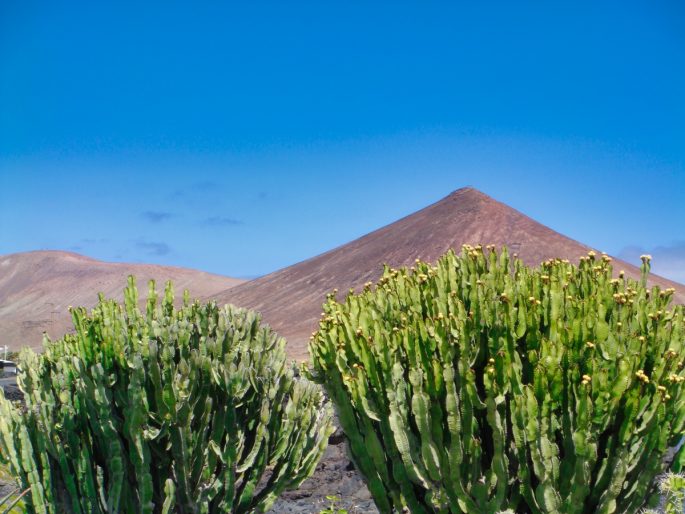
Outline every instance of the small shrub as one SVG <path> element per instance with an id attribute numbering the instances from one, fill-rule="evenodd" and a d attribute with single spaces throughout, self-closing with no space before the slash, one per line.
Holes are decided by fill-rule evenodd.
<path id="1" fill-rule="evenodd" d="M 338 507 L 339 503 L 341 499 L 339 496 L 333 495 L 329 495 L 325 497 L 329 503 L 328 507 L 320 511 L 319 514 L 348 514 L 348 511 L 346 509 Z"/>
<path id="2" fill-rule="evenodd" d="M 0 397 L 0 454 L 24 487 L 31 487 L 27 511 L 55 513 L 165 513 L 264 512 L 283 490 L 298 487 L 313 471 L 324 450 L 331 427 L 331 413 L 318 387 L 305 380 L 294 378 L 294 367 L 286 362 L 283 339 L 261 324 L 258 314 L 230 306 L 190 304 L 186 296 L 183 307 L 175 310 L 170 283 L 160 303 L 152 282 L 145 314 L 138 309 L 138 293 L 132 277 L 125 291 L 125 305 L 102 299 L 89 315 L 83 307 L 71 310 L 76 333 L 53 342 L 47 341 L 42 356 L 24 350 L 18 382 L 25 395 L 25 409 Z"/>
<path id="3" fill-rule="evenodd" d="M 590 252 L 577 267 L 564 260 L 549 260 L 533 270 L 506 253 L 466 246 L 460 257 L 449 251 L 435 266 L 419 261 L 411 270 L 386 268 L 375 289 L 369 282 L 361 293 L 348 295 L 342 303 L 329 294 L 319 329 L 311 341 L 312 376 L 324 386 L 335 404 L 355 462 L 364 477 L 380 512 L 445 513 L 494 513 L 508 509 L 522 513 L 635 513 L 655 489 L 654 477 L 664 472 L 663 454 L 682 437 L 685 421 L 684 363 L 685 329 L 682 306 L 671 306 L 672 291 L 646 288 L 649 259 L 645 256 L 642 283 L 612 276 L 611 258 Z M 683 451 L 675 457 L 676 466 L 683 464 Z"/>

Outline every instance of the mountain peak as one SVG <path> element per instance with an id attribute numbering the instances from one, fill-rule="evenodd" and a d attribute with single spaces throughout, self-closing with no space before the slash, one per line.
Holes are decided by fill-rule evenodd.
<path id="1" fill-rule="evenodd" d="M 476 188 L 471 186 L 466 186 L 455 190 L 444 198 L 469 198 L 467 197 L 493 199 Z"/>
<path id="2" fill-rule="evenodd" d="M 289 340 L 288 349 L 291 356 L 303 359 L 306 355 L 307 341 L 311 331 L 316 329 L 321 306 L 326 294 L 335 288 L 341 291 L 359 287 L 366 282 L 377 280 L 382 270 L 381 262 L 394 267 L 409 266 L 417 258 L 433 263 L 450 248 L 459 252 L 463 244 L 493 244 L 498 247 L 507 246 L 528 265 L 537 265 L 550 257 L 560 257 L 575 261 L 589 251 L 589 247 L 560 234 L 470 186 L 456 190 L 437 202 L 391 224 L 323 254 L 238 286 L 214 296 L 219 303 L 229 302 L 261 311 L 266 321 Z M 616 261 L 616 268 L 625 269 L 628 276 L 639 277 L 639 271 L 636 267 L 621 261 Z M 655 276 L 653 281 L 665 287 L 675 287 L 682 292 L 682 286 Z"/>

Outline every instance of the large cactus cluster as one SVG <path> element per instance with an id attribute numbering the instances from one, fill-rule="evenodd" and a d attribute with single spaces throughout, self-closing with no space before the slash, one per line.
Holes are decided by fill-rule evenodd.
<path id="1" fill-rule="evenodd" d="M 311 474 L 324 449 L 331 429 L 331 412 L 317 386 L 295 375 L 295 369 L 285 361 L 284 342 L 252 312 L 228 306 L 220 308 L 213 304 L 189 303 L 186 296 L 183 307 L 176 309 L 170 284 L 159 302 L 152 282 L 145 312 L 140 311 L 135 283 L 130 279 L 123 305 L 102 299 L 89 315 L 83 307 L 71 310 L 76 333 L 53 342 L 47 341 L 42 356 L 25 350 L 21 358 L 20 388 L 25 392 L 25 406 L 15 405 L 0 396 L 0 453 L 24 487 L 30 487 L 29 512 L 64 513 L 234 513 L 265 512 L 284 489 L 295 488 Z"/>
<path id="2" fill-rule="evenodd" d="M 460 256 L 450 251 L 434 265 L 418 261 L 411 269 L 386 269 L 376 287 L 369 283 L 358 295 L 351 292 L 342 303 L 330 294 L 318 329 L 310 344 L 313 378 L 322 383 L 335 404 L 353 456 L 381 512 L 444 513 L 493 513 L 506 510 L 523 513 L 635 513 L 654 491 L 654 477 L 665 471 L 664 454 L 682 438 L 685 421 L 685 327 L 683 306 L 671 306 L 673 290 L 648 289 L 647 284 L 612 275 L 611 258 L 591 252 L 576 266 L 565 260 L 548 260 L 532 270 L 502 249 L 465 246 Z M 675 457 L 675 468 L 682 467 L 683 451 Z M 649 263 L 645 256 L 643 270 L 646 274 Z"/>

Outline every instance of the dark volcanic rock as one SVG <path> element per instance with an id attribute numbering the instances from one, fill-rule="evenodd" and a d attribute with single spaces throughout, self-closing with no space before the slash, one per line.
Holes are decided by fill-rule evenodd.
<path id="1" fill-rule="evenodd" d="M 376 509 L 366 486 L 360 475 L 351 464 L 344 439 L 333 438 L 338 444 L 331 443 L 312 477 L 305 481 L 299 489 L 284 493 L 277 501 L 270 512 L 277 514 L 317 514 L 330 505 L 327 496 L 336 496 L 341 499 L 336 504 L 337 508 L 345 508 L 350 514 L 377 513 Z"/>

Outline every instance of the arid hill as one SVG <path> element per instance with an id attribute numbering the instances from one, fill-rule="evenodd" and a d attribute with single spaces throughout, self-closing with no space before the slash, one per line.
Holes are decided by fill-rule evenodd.
<path id="1" fill-rule="evenodd" d="M 306 357 L 309 334 L 316 328 L 325 294 L 337 288 L 343 293 L 350 288 L 357 288 L 368 281 L 376 281 L 382 270 L 382 262 L 397 267 L 411 264 L 417 258 L 433 262 L 450 248 L 459 250 L 463 244 L 484 244 L 506 245 L 529 265 L 536 265 L 547 258 L 558 257 L 576 260 L 591 248 L 562 235 L 503 204 L 472 188 L 465 188 L 457 191 L 436 203 L 413 214 L 340 247 L 305 261 L 227 290 L 212 296 L 219 302 L 232 303 L 261 311 L 266 321 L 289 340 L 289 355 L 300 360 Z M 676 287 L 678 301 L 685 302 L 685 286 L 654 276 L 653 281 L 663 287 Z M 639 268 L 615 259 L 614 269 L 624 269 L 629 276 L 639 277 Z"/>
<path id="2" fill-rule="evenodd" d="M 123 300 L 123 291 L 129 274 L 136 275 L 141 298 L 146 296 L 148 279 L 154 279 L 162 289 L 166 280 L 173 280 L 178 298 L 184 289 L 188 289 L 192 297 L 206 297 L 227 289 L 243 281 L 189 269 L 143 264 L 124 264 L 103 262 L 73 253 L 54 251 L 35 251 L 0 256 L 0 345 L 8 345 L 12 351 L 24 346 L 40 348 L 44 330 L 53 338 L 60 336 L 71 329 L 71 318 L 68 312 L 69 305 L 92 307 L 97 301 L 97 292 L 103 292 L 106 297 Z"/>
<path id="3" fill-rule="evenodd" d="M 71 328 L 68 305 L 95 305 L 98 291 L 121 301 L 127 275 L 135 274 L 144 298 L 147 282 L 151 277 L 161 285 L 169 278 L 174 282 L 178 296 L 187 287 L 193 297 L 214 299 L 221 303 L 232 303 L 262 311 L 265 320 L 289 340 L 288 352 L 293 358 L 305 359 L 309 334 L 316 328 L 325 294 L 336 288 L 342 293 L 379 278 L 383 262 L 395 267 L 412 264 L 415 258 L 433 261 L 450 248 L 459 250 L 464 243 L 506 245 L 531 266 L 551 257 L 563 257 L 574 261 L 591 249 L 542 225 L 530 218 L 474 189 L 466 188 L 457 191 L 436 203 L 398 221 L 333 250 L 249 282 L 187 269 L 154 265 L 106 263 L 72 253 L 49 251 L 39 251 L 0 256 L 0 345 L 7 344 L 13 350 L 25 345 L 39 349 L 43 331 L 56 338 Z M 676 300 L 685 304 L 685 286 L 654 275 L 652 281 L 660 286 L 677 288 Z M 639 277 L 637 266 L 615 259 L 614 269 L 624 269 L 629 276 Z"/>

